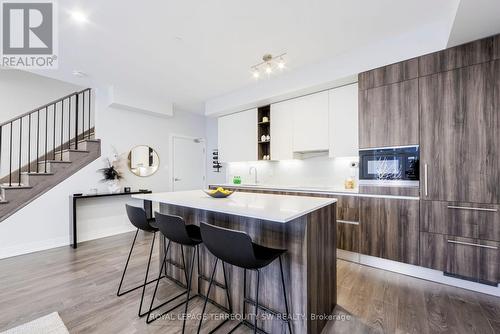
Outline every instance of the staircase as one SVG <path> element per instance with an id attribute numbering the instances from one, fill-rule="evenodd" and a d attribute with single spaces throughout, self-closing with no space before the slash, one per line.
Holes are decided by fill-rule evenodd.
<path id="1" fill-rule="evenodd" d="M 92 96 L 92 89 L 88 88 L 79 92 L 73 93 L 0 124 L 0 222 L 8 217 L 67 178 L 99 157 L 101 153 L 101 147 L 100 140 L 94 138 L 95 134 L 95 128 L 93 119 Z"/>

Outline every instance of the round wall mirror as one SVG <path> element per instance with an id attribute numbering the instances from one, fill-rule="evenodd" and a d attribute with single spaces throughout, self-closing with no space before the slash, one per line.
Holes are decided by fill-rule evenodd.
<path id="1" fill-rule="evenodd" d="M 152 148 L 146 145 L 135 146 L 129 153 L 128 158 L 128 166 L 131 172 L 138 176 L 143 177 L 151 176 L 158 170 L 159 166 L 159 157 L 156 151 Z"/>

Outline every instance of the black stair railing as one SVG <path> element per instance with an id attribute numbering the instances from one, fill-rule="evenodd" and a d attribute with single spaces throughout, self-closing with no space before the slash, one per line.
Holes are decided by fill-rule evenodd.
<path id="1" fill-rule="evenodd" d="M 86 139 L 90 139 L 94 132 L 92 108 L 92 90 L 88 88 L 78 92 L 75 92 L 0 124 L 0 180 L 10 186 L 15 185 L 22 186 L 21 176 L 23 172 L 47 173 L 47 161 L 56 159 L 59 152 L 59 159 L 63 161 L 63 151 L 69 149 L 78 149 L 79 141 Z"/>

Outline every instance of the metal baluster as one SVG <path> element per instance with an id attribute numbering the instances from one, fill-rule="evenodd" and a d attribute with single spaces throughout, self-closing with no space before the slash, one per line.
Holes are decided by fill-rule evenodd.
<path id="1" fill-rule="evenodd" d="M 53 160 L 56 160 L 56 149 L 55 145 L 56 139 L 55 141 L 56 129 L 56 112 L 57 104 L 56 102 L 53 106 L 53 148 Z"/>
<path id="2" fill-rule="evenodd" d="M 39 173 L 39 136 L 40 116 L 40 110 L 37 110 L 37 133 L 36 150 L 36 172 Z"/>
<path id="3" fill-rule="evenodd" d="M 9 187 L 12 186 L 12 131 L 13 129 L 12 122 L 10 122 L 10 140 L 9 157 Z"/>
<path id="4" fill-rule="evenodd" d="M 32 172 L 31 171 L 31 114 L 32 116 L 31 112 L 28 117 L 28 155 L 27 164 L 28 162 L 28 173 Z"/>
<path id="5" fill-rule="evenodd" d="M 79 94 L 76 94 L 76 98 L 75 113 L 75 149 L 78 149 L 78 127 L 79 101 Z"/>
<path id="6" fill-rule="evenodd" d="M 18 178 L 18 186 L 21 186 L 21 181 L 22 157 L 22 117 L 18 120 L 20 121 L 19 128 L 20 126 L 19 137 L 19 161 Z"/>
<path id="7" fill-rule="evenodd" d="M 64 101 L 65 100 L 61 101 L 61 133 L 60 144 L 61 162 L 63 159 L 63 141 L 64 123 L 63 125 L 64 117 Z"/>
<path id="8" fill-rule="evenodd" d="M 89 110 L 88 125 L 89 131 L 88 135 L 88 139 L 92 138 L 91 137 L 91 112 L 92 108 L 91 99 L 92 92 L 89 88 L 88 92 L 89 94 Z"/>
<path id="9" fill-rule="evenodd" d="M 82 94 L 82 139 L 86 138 L 85 137 L 85 91 L 83 91 Z"/>
<path id="10" fill-rule="evenodd" d="M 71 147 L 71 96 L 69 97 L 68 106 L 68 149 L 72 148 Z"/>
<path id="11" fill-rule="evenodd" d="M 47 173 L 47 161 L 48 155 L 47 157 L 48 143 L 48 107 L 45 107 L 45 157 L 44 168 L 44 172 Z"/>
<path id="12" fill-rule="evenodd" d="M 2 134 L 3 126 L 0 126 L 0 174 L 1 176 L 2 166 L 1 162 L 2 160 L 2 138 L 3 138 Z M 4 199 L 0 197 L 0 200 L 2 200 Z"/>

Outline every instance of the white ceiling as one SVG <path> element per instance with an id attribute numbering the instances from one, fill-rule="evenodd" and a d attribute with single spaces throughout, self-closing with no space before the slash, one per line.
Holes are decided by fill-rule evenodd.
<path id="1" fill-rule="evenodd" d="M 42 73 L 56 78 L 81 84 L 114 85 L 171 101 L 175 109 L 203 113 L 205 101 L 230 92 L 258 85 L 249 73 L 249 67 L 258 62 L 264 53 L 288 53 L 288 73 L 364 46 L 392 38 L 427 25 L 454 17 L 459 0 L 322 0 L 263 0 L 246 1 L 238 0 L 182 1 L 166 0 L 148 1 L 112 0 L 59 0 L 59 70 Z M 68 12 L 77 8 L 88 14 L 90 23 L 78 26 L 70 18 Z M 70 75 L 74 69 L 86 72 L 90 76 L 84 80 Z"/>

